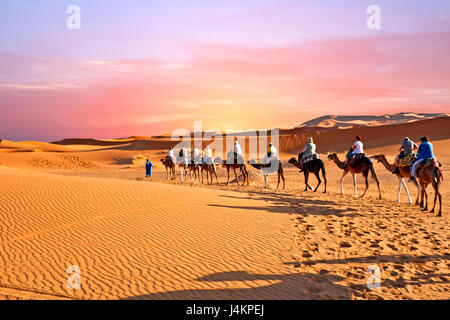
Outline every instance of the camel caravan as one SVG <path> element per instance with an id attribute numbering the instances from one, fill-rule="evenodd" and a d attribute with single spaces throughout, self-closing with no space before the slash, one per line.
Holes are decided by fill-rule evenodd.
<path id="1" fill-rule="evenodd" d="M 364 197 L 369 187 L 369 175 L 376 182 L 378 193 L 378 199 L 382 199 L 380 183 L 376 174 L 372 159 L 378 161 L 390 172 L 398 177 L 399 184 L 396 202 L 400 202 L 401 191 L 405 189 L 409 205 L 413 202 L 405 180 L 411 181 L 417 190 L 415 205 L 419 205 L 424 211 L 428 211 L 428 198 L 427 187 L 431 184 L 435 195 L 431 212 L 435 213 L 437 200 L 439 203 L 438 216 L 442 216 L 442 198 L 439 188 L 443 180 L 443 176 L 440 162 L 435 159 L 432 145 L 427 137 L 422 137 L 419 147 L 411 140 L 405 136 L 399 150 L 400 152 L 392 165 L 383 154 L 369 156 L 365 153 L 361 136 L 356 136 L 355 140 L 343 161 L 334 153 L 328 154 L 327 158 L 343 171 L 340 181 L 340 193 L 344 195 L 344 179 L 349 173 L 353 178 L 354 196 L 358 198 L 357 185 L 357 175 L 361 174 L 365 183 L 365 188 L 360 198 Z M 217 175 L 217 168 L 222 167 L 227 170 L 227 178 L 226 185 L 230 184 L 230 171 L 233 171 L 236 184 L 240 186 L 249 185 L 249 172 L 247 168 L 247 164 L 260 172 L 264 179 L 264 188 L 269 189 L 269 176 L 274 174 L 278 176 L 277 190 L 281 182 L 285 190 L 285 181 L 283 165 L 277 154 L 277 149 L 270 143 L 266 154 L 259 163 L 255 159 L 245 162 L 244 155 L 238 141 L 234 141 L 233 148 L 228 153 L 225 161 L 219 157 L 213 158 L 212 151 L 208 145 L 202 153 L 196 146 L 192 151 L 185 147 L 181 147 L 177 155 L 171 147 L 166 157 L 160 160 L 166 170 L 168 180 L 175 180 L 175 166 L 178 165 L 180 172 L 180 180 L 195 182 L 198 178 L 203 185 L 205 173 L 207 184 L 219 183 Z M 313 138 L 309 138 L 304 148 L 297 158 L 291 158 L 288 163 L 297 168 L 304 175 L 305 191 L 318 191 L 323 179 L 323 193 L 327 193 L 327 181 L 325 165 L 316 150 Z M 309 184 L 309 174 L 315 175 L 318 184 L 313 188 Z"/>

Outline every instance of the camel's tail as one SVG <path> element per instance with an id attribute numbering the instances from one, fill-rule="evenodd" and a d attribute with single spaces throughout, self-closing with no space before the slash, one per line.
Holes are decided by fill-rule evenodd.
<path id="1" fill-rule="evenodd" d="M 322 160 L 320 158 L 319 160 L 321 164 L 321 170 L 323 178 L 326 180 L 326 173 L 325 166 Z"/>
<path id="2" fill-rule="evenodd" d="M 370 170 L 372 178 L 373 180 L 376 176 L 374 168 L 372 161 L 370 161 Z"/>
<path id="3" fill-rule="evenodd" d="M 436 178 L 436 182 L 438 185 L 443 182 L 444 179 L 443 174 L 441 168 L 437 167 L 435 167 L 435 171 L 436 175 L 435 176 Z"/>

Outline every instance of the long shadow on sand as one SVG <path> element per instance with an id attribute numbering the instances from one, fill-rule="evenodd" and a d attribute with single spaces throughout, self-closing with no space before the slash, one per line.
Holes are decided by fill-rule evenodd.
<path id="1" fill-rule="evenodd" d="M 343 280 L 343 277 L 332 275 L 322 275 L 302 273 L 278 275 L 251 274 L 244 271 L 233 271 L 216 273 L 203 277 L 197 278 L 196 281 L 207 282 L 209 286 L 213 287 L 218 284 L 226 282 L 240 282 L 246 286 L 256 286 L 251 288 L 221 289 L 191 289 L 149 294 L 125 298 L 128 299 L 171 299 L 204 300 L 209 299 L 213 300 L 254 299 L 256 300 L 261 299 L 351 299 L 354 290 L 348 287 L 334 283 Z M 267 284 L 253 283 L 256 281 L 267 281 Z"/>
<path id="2" fill-rule="evenodd" d="M 222 208 L 250 210 L 263 211 L 275 213 L 292 214 L 330 216 L 345 217 L 356 217 L 367 216 L 356 212 L 358 211 L 352 208 L 338 209 L 335 207 L 343 205 L 337 202 L 329 200 L 311 199 L 300 197 L 294 195 L 273 193 L 252 192 L 245 192 L 255 196 L 240 196 L 220 195 L 222 197 L 245 200 L 267 201 L 267 206 L 241 206 L 217 204 L 208 204 L 208 206 Z"/>

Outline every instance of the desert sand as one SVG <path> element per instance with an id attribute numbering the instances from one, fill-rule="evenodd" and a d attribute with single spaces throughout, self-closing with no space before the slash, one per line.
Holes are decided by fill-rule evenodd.
<path id="1" fill-rule="evenodd" d="M 202 185 L 198 182 L 180 182 L 178 168 L 176 181 L 167 181 L 163 166 L 159 162 L 171 144 L 167 137 L 98 140 L 90 139 L 71 139 L 56 143 L 2 141 L 0 145 L 0 297 L 6 299 L 450 299 L 450 257 L 449 240 L 450 188 L 448 184 L 450 156 L 449 119 L 436 119 L 392 126 L 314 132 L 327 171 L 328 193 L 304 191 L 303 177 L 296 168 L 286 165 L 289 158 L 297 154 L 312 128 L 281 132 L 281 159 L 285 165 L 286 190 L 276 189 L 276 177 L 271 175 L 271 187 L 265 191 L 263 178 L 256 169 L 250 168 L 250 186 L 225 185 L 226 170 L 218 167 L 219 185 Z M 443 201 L 443 218 L 406 203 L 404 192 L 401 203 L 396 203 L 398 179 L 377 162 L 375 168 L 381 183 L 383 200 L 378 200 L 374 181 L 364 199 L 354 198 L 350 176 L 345 183 L 345 195 L 339 195 L 340 168 L 325 158 L 328 151 L 343 152 L 358 130 L 363 130 L 369 156 L 384 153 L 392 163 L 402 137 L 407 134 L 416 139 L 420 133 L 429 134 L 434 144 L 436 155 L 443 164 L 444 182 L 441 186 Z M 81 271 L 81 290 L 70 290 L 66 284 L 69 265 L 78 265 Z M 369 290 L 366 285 L 370 265 L 380 267 L 381 289 Z M 148 156 L 155 166 L 152 180 L 145 179 L 144 163 Z M 414 187 L 408 184 L 412 197 L 417 196 Z M 360 194 L 363 188 L 362 179 L 358 178 Z"/>

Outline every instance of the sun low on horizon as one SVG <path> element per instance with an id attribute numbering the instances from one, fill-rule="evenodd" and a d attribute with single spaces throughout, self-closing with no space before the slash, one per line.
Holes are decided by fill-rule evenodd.
<path id="1" fill-rule="evenodd" d="M 194 121 L 201 121 L 204 130 L 238 130 L 280 128 L 292 128 L 310 119 L 328 114 L 351 115 L 408 112 L 448 112 L 450 108 L 450 2 L 441 0 L 425 2 L 416 0 L 336 1 L 252 0 L 215 2 L 202 0 L 184 1 L 128 1 L 125 7 L 121 1 L 94 0 L 50 1 L 3 0 L 0 6 L 0 42 L 0 139 L 52 141 L 70 137 L 100 138 L 166 134 L 178 128 L 194 129 Z"/>

